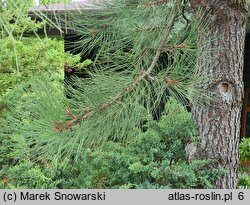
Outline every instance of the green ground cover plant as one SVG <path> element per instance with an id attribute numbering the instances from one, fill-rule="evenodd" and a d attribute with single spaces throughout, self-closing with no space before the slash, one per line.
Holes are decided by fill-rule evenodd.
<path id="1" fill-rule="evenodd" d="M 149 119 L 144 128 L 148 130 L 143 132 L 138 129 L 137 135 L 132 138 L 127 143 L 109 141 L 101 147 L 86 148 L 80 153 L 72 153 L 79 155 L 79 159 L 76 163 L 72 157 L 68 156 L 62 161 L 54 156 L 47 157 L 47 158 L 35 156 L 31 148 L 30 141 L 21 133 L 15 132 L 11 134 L 7 133 L 13 128 L 7 126 L 5 131 L 1 137 L 0 155 L 2 156 L 0 165 L 1 188 L 120 188 L 118 189 L 130 188 L 212 188 L 212 182 L 219 174 L 223 174 L 223 170 L 202 170 L 211 161 L 196 161 L 188 163 L 185 156 L 185 146 L 188 141 L 195 141 L 197 134 L 190 114 L 179 104 L 174 99 L 170 99 L 166 106 L 166 112 L 160 121 L 156 122 Z M 30 112 L 26 107 L 24 112 Z"/>

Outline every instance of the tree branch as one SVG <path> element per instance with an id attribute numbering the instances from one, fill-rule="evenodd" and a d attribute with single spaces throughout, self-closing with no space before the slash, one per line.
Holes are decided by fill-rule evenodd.
<path id="1" fill-rule="evenodd" d="M 162 38 L 157 48 L 156 53 L 153 59 L 151 64 L 146 71 L 142 70 L 140 73 L 139 77 L 137 77 L 134 81 L 115 96 L 109 101 L 101 105 L 96 108 L 90 108 L 84 111 L 84 113 L 80 116 L 66 123 L 66 129 L 71 129 L 72 126 L 77 124 L 91 117 L 96 113 L 98 112 L 102 112 L 106 110 L 114 105 L 118 102 L 122 101 L 124 97 L 128 94 L 144 79 L 151 74 L 155 67 L 159 59 L 160 55 L 168 37 L 175 19 L 177 15 L 175 10 L 170 20 L 164 28 Z"/>

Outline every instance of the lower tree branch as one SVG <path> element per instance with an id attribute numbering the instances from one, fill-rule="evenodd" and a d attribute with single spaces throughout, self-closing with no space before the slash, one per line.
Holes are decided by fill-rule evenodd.
<path id="1" fill-rule="evenodd" d="M 152 73 L 152 72 L 157 64 L 158 61 L 163 48 L 165 44 L 171 30 L 175 19 L 177 15 L 176 9 L 175 9 L 170 19 L 167 23 L 163 31 L 162 39 L 161 40 L 157 49 L 154 57 L 151 64 L 150 65 L 147 69 L 147 70 L 140 72 L 140 75 L 134 81 L 115 96 L 109 101 L 95 108 L 90 108 L 84 111 L 84 113 L 78 117 L 75 117 L 75 114 L 73 119 L 67 123 L 66 124 L 66 128 L 70 130 L 72 126 L 86 120 L 91 117 L 96 113 L 98 112 L 102 112 L 108 109 L 117 103 L 122 101 L 124 97 L 128 94 L 143 80 Z M 66 115 L 69 112 L 67 111 Z"/>

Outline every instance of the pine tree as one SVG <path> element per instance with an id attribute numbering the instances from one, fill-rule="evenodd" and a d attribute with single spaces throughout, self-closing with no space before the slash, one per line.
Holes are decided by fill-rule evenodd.
<path id="1" fill-rule="evenodd" d="M 216 101 L 212 101 L 205 106 L 194 106 L 193 111 L 193 116 L 198 126 L 201 139 L 201 143 L 196 148 L 194 159 L 216 159 L 216 162 L 210 167 L 223 167 L 229 172 L 217 180 L 214 187 L 221 188 L 235 188 L 237 184 L 238 171 L 239 165 L 239 150 L 238 146 L 240 138 L 241 114 L 242 103 L 244 91 L 243 78 L 243 69 L 244 61 L 243 56 L 246 31 L 245 27 L 247 18 L 247 1 L 242 0 L 240 1 L 218 1 L 214 0 L 210 1 L 190 1 L 195 12 L 200 6 L 210 21 L 207 33 L 199 34 L 199 42 L 204 49 L 217 49 L 207 57 L 200 57 L 198 61 L 199 63 L 198 69 L 199 75 L 203 76 L 213 73 L 213 79 L 207 83 L 202 84 L 202 90 L 210 93 Z"/>
<path id="2" fill-rule="evenodd" d="M 229 174 L 224 176 L 215 183 L 216 188 L 235 188 L 236 184 L 238 160 L 239 124 L 242 93 L 242 76 L 234 75 L 235 67 L 242 73 L 242 56 L 244 41 L 244 29 L 246 14 L 246 1 L 205 1 L 157 0 L 153 1 L 143 0 L 132 1 L 126 0 L 116 0 L 98 4 L 98 10 L 90 12 L 82 12 L 71 14 L 70 27 L 81 37 L 76 48 L 81 50 L 83 56 L 95 50 L 92 66 L 85 70 L 91 77 L 87 79 L 73 79 L 67 89 L 67 99 L 64 93 L 64 88 L 54 83 L 42 82 L 34 83 L 30 92 L 39 98 L 25 97 L 25 104 L 21 103 L 19 108 L 28 112 L 18 112 L 17 108 L 11 113 L 15 132 L 21 134 L 31 143 L 31 147 L 35 152 L 35 156 L 53 156 L 58 157 L 73 156 L 76 161 L 79 157 L 83 148 L 101 145 L 109 140 L 118 141 L 124 143 L 141 131 L 142 125 L 160 117 L 161 108 L 171 95 L 184 105 L 191 105 L 194 118 L 197 123 L 201 137 L 201 142 L 197 145 L 188 144 L 187 148 L 195 148 L 190 159 L 213 159 L 216 163 L 211 164 L 211 167 L 222 167 L 228 170 Z M 229 33 L 234 33 L 238 28 L 241 32 L 239 40 L 235 38 L 234 45 L 223 58 L 223 49 L 228 48 L 222 46 L 225 38 L 230 38 Z M 226 119 L 230 119 L 231 124 L 226 124 L 222 127 L 212 123 L 210 131 L 206 129 L 206 122 L 222 123 Z M 227 20 L 235 20 L 230 31 L 226 25 Z M 218 65 L 225 66 L 225 71 L 219 73 L 216 69 Z M 228 103 L 235 106 L 235 112 L 228 112 Z M 236 95 L 228 99 L 223 96 L 229 92 Z M 218 142 L 218 146 L 222 151 L 215 150 L 213 142 Z M 219 95 L 213 95 L 220 89 Z M 227 74 L 229 79 L 220 74 Z M 218 15 L 224 12 L 228 15 Z M 227 131 L 228 126 L 232 131 Z M 204 148 L 204 142 L 208 142 Z M 236 19 L 241 16 L 241 20 Z"/>

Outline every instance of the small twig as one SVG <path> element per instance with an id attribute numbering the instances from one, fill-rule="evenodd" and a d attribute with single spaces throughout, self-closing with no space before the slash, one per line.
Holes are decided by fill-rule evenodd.
<path id="1" fill-rule="evenodd" d="M 171 85 L 175 86 L 179 85 L 180 82 L 178 80 L 174 80 L 166 78 L 164 80 L 167 85 L 167 86 L 171 86 Z"/>
<path id="2" fill-rule="evenodd" d="M 65 110 L 67 111 L 65 113 L 70 117 L 73 119 L 77 119 L 77 116 L 73 114 L 71 110 L 69 108 Z"/>

